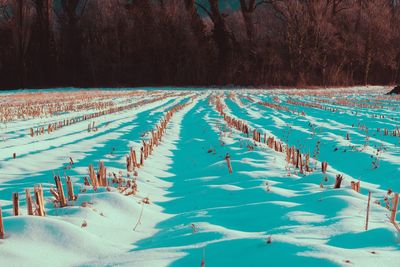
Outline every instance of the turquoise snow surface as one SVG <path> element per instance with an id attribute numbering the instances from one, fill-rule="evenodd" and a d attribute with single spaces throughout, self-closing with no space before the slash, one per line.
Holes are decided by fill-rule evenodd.
<path id="1" fill-rule="evenodd" d="M 74 266 L 201 266 L 202 262 L 208 266 L 400 266 L 400 234 L 389 220 L 390 210 L 385 208 L 387 189 L 400 193 L 400 103 L 398 97 L 383 96 L 383 89 L 337 89 L 328 95 L 325 90 L 224 90 L 167 88 L 168 91 L 189 94 L 173 96 L 154 104 L 101 117 L 95 121 L 99 131 L 87 135 L 87 122 L 72 132 L 62 128 L 43 138 L 31 139 L 25 127 L 1 124 L 0 169 L 4 169 L 0 178 L 0 195 L 7 238 L 0 241 L 0 266 L 3 256 L 2 247 L 18 233 L 29 227 L 30 219 L 26 214 L 24 189 L 43 183 L 45 190 L 45 198 L 52 198 L 47 189 L 54 182 L 53 173 L 63 175 L 68 164 L 67 160 L 41 171 L 29 166 L 43 164 L 36 157 L 69 157 L 61 154 L 70 145 L 79 156 L 67 175 L 73 177 L 78 198 L 89 164 L 97 165 L 103 159 L 108 170 L 127 172 L 125 158 L 132 145 L 138 155 L 141 142 L 147 132 L 151 131 L 169 109 L 179 104 L 190 103 L 175 113 L 167 128 L 167 134 L 142 168 L 138 170 L 138 193 L 134 198 L 136 205 L 144 196 L 150 199 L 150 205 L 139 204 L 126 228 L 127 243 L 119 251 L 98 258 L 89 256 L 81 261 L 74 262 Z M 103 239 L 102 235 L 91 229 L 94 222 L 87 216 L 87 229 L 81 228 L 81 207 L 54 208 L 52 203 L 46 203 L 47 219 L 53 218 L 63 224 L 72 224 L 79 231 L 87 231 Z M 251 130 L 255 129 L 261 133 L 261 143 L 254 142 L 251 137 L 229 126 L 216 108 L 217 98 L 222 104 L 226 115 L 246 122 Z M 303 174 L 286 160 L 285 145 L 294 146 L 304 154 L 309 154 L 311 171 Z M 108 198 L 105 190 L 100 190 L 82 198 L 92 203 L 97 212 L 103 211 L 101 205 L 95 206 Z M 22 216 L 18 218 L 12 216 L 11 194 L 20 192 Z M 11 157 L 15 144 L 8 142 L 13 139 L 30 140 L 20 144 L 33 143 L 34 148 L 18 151 L 16 160 Z M 264 144 L 264 132 L 267 138 L 271 136 L 285 144 L 283 153 L 277 152 Z M 369 230 L 365 230 L 368 192 L 372 193 L 369 222 Z M 91 148 L 78 151 L 79 145 L 99 138 Z M 333 189 L 337 173 L 344 176 L 341 188 Z M 361 189 L 359 193 L 351 189 L 351 181 L 360 181 Z M 17 160 L 23 164 L 16 173 L 12 167 L 4 168 Z M 321 173 L 321 161 L 329 162 L 328 173 Z M 233 173 L 229 174 L 225 156 L 230 155 Z M 50 224 L 47 235 L 58 235 L 57 228 Z M 147 225 L 154 218 L 154 226 L 148 234 L 144 234 Z M 133 231 L 141 210 L 144 221 Z M 159 207 L 156 211 L 146 211 L 152 205 Z M 145 178 L 141 177 L 141 171 L 152 174 Z M 158 198 L 155 192 L 163 191 L 163 198 Z M 104 211 L 104 216 L 112 222 L 113 218 Z M 384 136 L 385 127 L 392 132 Z M 147 186 L 158 189 L 147 192 Z M 168 215 L 157 219 L 157 213 Z M 115 202 L 114 209 L 119 209 L 119 202 Z M 133 238 L 142 231 L 144 236 Z M 1 94 L 22 93 L 8 91 Z M 24 252 L 15 252 L 13 258 Z M 47 125 L 46 118 L 40 123 Z M 159 89 L 145 89 L 152 92 Z"/>

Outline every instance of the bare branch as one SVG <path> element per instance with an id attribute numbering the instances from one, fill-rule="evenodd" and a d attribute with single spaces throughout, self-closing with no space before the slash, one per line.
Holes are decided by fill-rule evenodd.
<path id="1" fill-rule="evenodd" d="M 206 8 L 201 4 L 197 2 L 195 2 L 196 7 L 197 6 L 205 12 L 206 12 L 209 17 L 213 20 L 213 17 L 211 13 L 209 13 L 211 12 L 206 9 L 208 8 Z"/>
<path id="2" fill-rule="evenodd" d="M 271 4 L 274 2 L 271 0 L 262 0 L 264 1 L 257 2 L 254 7 L 254 11 L 258 6 L 265 4 Z"/>

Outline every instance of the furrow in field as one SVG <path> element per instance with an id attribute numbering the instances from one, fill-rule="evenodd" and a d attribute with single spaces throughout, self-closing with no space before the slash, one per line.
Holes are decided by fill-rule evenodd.
<path id="1" fill-rule="evenodd" d="M 293 115 L 270 109 L 254 109 L 250 112 L 248 108 L 242 109 L 233 102 L 226 100 L 227 105 L 243 119 L 252 122 L 253 127 L 269 130 L 269 134 L 276 136 L 292 145 L 300 147 L 307 152 L 313 153 L 316 147 L 317 142 L 321 140 L 320 150 L 318 156 L 320 160 L 328 161 L 331 166 L 344 173 L 355 178 L 363 181 L 381 186 L 382 190 L 382 197 L 385 190 L 389 188 L 396 190 L 398 186 L 395 175 L 396 170 L 395 166 L 399 159 L 397 152 L 398 148 L 390 144 L 390 152 L 382 151 L 377 154 L 378 147 L 364 146 L 365 142 L 362 136 L 357 139 L 353 135 L 350 141 L 344 139 L 346 135 L 342 137 L 339 130 L 328 127 L 324 129 L 324 123 L 318 128 L 314 128 L 313 124 L 308 121 L 306 117 Z M 356 156 L 358 165 L 349 165 L 347 161 L 354 159 Z M 372 162 L 379 164 L 379 168 L 373 169 Z M 260 115 L 255 117 L 253 113 L 259 113 Z M 387 177 L 384 181 L 379 177 Z"/>

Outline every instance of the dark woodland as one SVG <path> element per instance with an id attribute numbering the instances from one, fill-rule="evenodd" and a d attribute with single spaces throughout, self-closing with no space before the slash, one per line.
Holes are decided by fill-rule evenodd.
<path id="1" fill-rule="evenodd" d="M 33 88 L 70 86 L 83 87 L 161 86 L 165 85 L 176 86 L 243 85 L 254 86 L 342 86 L 372 84 L 392 84 L 400 82 L 400 7 L 395 0 L 205 0 L 0 0 L 0 88 Z"/>

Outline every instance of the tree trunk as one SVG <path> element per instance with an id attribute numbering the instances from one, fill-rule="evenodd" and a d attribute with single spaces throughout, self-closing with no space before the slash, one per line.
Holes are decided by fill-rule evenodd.
<path id="1" fill-rule="evenodd" d="M 250 79 L 253 82 L 257 80 L 260 67 L 261 67 L 258 55 L 257 54 L 257 45 L 255 41 L 255 28 L 253 18 L 253 14 L 255 10 L 256 5 L 255 0 L 250 0 L 247 4 L 246 0 L 240 0 L 241 14 L 242 14 L 246 30 L 247 42 L 246 50 L 247 54 L 248 62 L 249 66 L 245 77 L 246 80 Z"/>
<path id="2" fill-rule="evenodd" d="M 37 17 L 37 21 L 39 46 L 39 57 L 41 76 L 41 82 L 45 83 L 49 81 L 49 77 L 51 77 L 50 73 L 51 43 L 51 30 L 50 28 L 51 22 L 52 0 L 36 0 L 35 3 Z"/>
<path id="3" fill-rule="evenodd" d="M 13 32 L 15 48 L 15 55 L 17 70 L 17 78 L 20 88 L 25 88 L 25 77 L 24 58 L 23 35 L 23 24 L 24 16 L 23 11 L 24 7 L 23 0 L 15 0 L 14 5 L 14 9 L 15 15 L 13 21 Z"/>
<path id="4" fill-rule="evenodd" d="M 214 24 L 213 35 L 214 40 L 217 46 L 218 52 L 218 69 L 217 73 L 219 74 L 218 81 L 224 84 L 228 82 L 230 74 L 229 67 L 232 60 L 233 52 L 233 44 L 231 36 L 226 24 L 225 20 L 220 11 L 218 4 L 218 0 L 209 0 L 213 24 Z"/>
<path id="5" fill-rule="evenodd" d="M 255 29 L 254 28 L 253 17 L 253 13 L 255 9 L 255 0 L 250 0 L 248 4 L 247 5 L 246 0 L 240 0 L 241 12 L 245 23 L 247 39 L 248 39 L 249 47 L 253 47 L 254 43 L 254 33 Z"/>
<path id="6" fill-rule="evenodd" d="M 200 16 L 196 10 L 195 5 L 195 0 L 184 0 L 185 2 L 186 11 L 187 11 L 190 22 L 191 28 L 195 36 L 198 40 L 200 42 L 204 39 L 205 35 L 205 26 Z"/>
<path id="7" fill-rule="evenodd" d="M 364 79 L 364 84 L 367 85 L 370 71 L 370 68 L 372 60 L 372 56 L 371 37 L 371 33 L 369 30 L 366 43 L 365 54 L 365 60 Z"/>
<path id="8" fill-rule="evenodd" d="M 78 20 L 77 9 L 81 0 L 64 0 L 61 2 L 65 19 L 63 32 L 64 38 L 64 59 L 66 70 L 65 76 L 68 77 L 68 81 L 70 84 L 77 85 L 79 82 L 79 75 L 81 68 L 80 61 L 82 57 L 81 44 L 81 36 L 78 27 Z"/>

